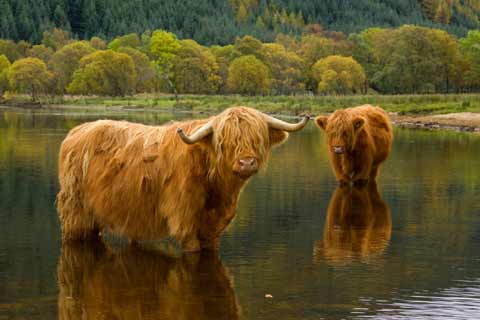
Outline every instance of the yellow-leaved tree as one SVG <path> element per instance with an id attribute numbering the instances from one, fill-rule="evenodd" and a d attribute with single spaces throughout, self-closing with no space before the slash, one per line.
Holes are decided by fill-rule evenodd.
<path id="1" fill-rule="evenodd" d="M 270 69 L 272 78 L 271 83 L 272 90 L 274 94 L 290 94 L 303 91 L 305 87 L 304 84 L 304 76 L 305 72 L 304 61 L 295 53 L 287 50 L 283 45 L 275 43 L 268 43 L 263 45 L 267 64 Z"/>
<path id="2" fill-rule="evenodd" d="M 366 78 L 364 71 L 360 64 L 351 57 L 347 57 L 332 55 L 317 61 L 312 68 L 312 75 L 318 82 L 318 94 L 353 94 L 360 93 L 364 87 Z"/>
<path id="3" fill-rule="evenodd" d="M 31 95 L 33 101 L 37 101 L 38 94 L 45 93 L 50 81 L 51 81 L 52 75 L 47 69 L 46 64 L 41 60 L 37 58 L 23 58 L 14 62 L 11 67 L 8 75 L 11 88 L 17 92 Z"/>
<path id="4" fill-rule="evenodd" d="M 269 73 L 267 66 L 254 56 L 252 55 L 246 55 L 233 60 L 228 70 L 228 79 L 227 81 L 230 92 L 235 93 L 250 95 L 264 94 L 268 93 L 270 84 Z"/>
<path id="5" fill-rule="evenodd" d="M 120 47 L 116 52 L 124 53 L 130 56 L 133 60 L 137 76 L 137 81 L 135 87 L 135 93 L 146 92 L 151 92 L 155 90 L 158 86 L 157 81 L 158 80 L 155 68 L 154 62 L 150 61 L 146 54 L 138 50 L 131 47 Z"/>
<path id="6" fill-rule="evenodd" d="M 181 47 L 178 39 L 175 34 L 162 30 L 155 30 L 150 38 L 149 49 L 149 54 L 154 60 L 156 64 L 158 76 L 166 83 L 169 88 L 175 95 L 177 102 L 178 100 L 176 87 L 173 81 L 174 75 L 174 61 L 176 60 L 178 51 Z"/>
<path id="7" fill-rule="evenodd" d="M 5 55 L 0 55 L 0 100 L 2 97 L 4 92 L 8 89 L 9 85 L 8 76 L 8 72 L 11 65 L 8 59 Z"/>
<path id="8" fill-rule="evenodd" d="M 207 48 L 203 47 L 193 40 L 181 40 L 181 47 L 178 51 L 176 60 L 174 64 L 175 83 L 179 93 L 208 94 L 216 93 L 220 87 L 222 79 L 219 72 L 220 69 L 215 57 Z"/>
<path id="9" fill-rule="evenodd" d="M 75 41 L 64 46 L 53 55 L 49 62 L 49 67 L 54 73 L 56 85 L 55 85 L 57 93 L 64 93 L 67 87 L 72 80 L 73 74 L 78 67 L 81 59 L 87 55 L 92 53 L 96 50 L 86 41 Z"/>
<path id="10" fill-rule="evenodd" d="M 137 74 L 133 60 L 129 55 L 110 50 L 104 51 L 97 51 L 84 57 L 80 61 L 80 65 L 73 75 L 73 79 L 68 88 L 68 92 L 72 94 L 93 94 L 115 96 L 122 96 L 133 93 L 135 90 Z"/>

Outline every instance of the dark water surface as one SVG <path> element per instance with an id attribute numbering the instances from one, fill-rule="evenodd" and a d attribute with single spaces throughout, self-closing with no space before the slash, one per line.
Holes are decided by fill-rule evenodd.
<path id="1" fill-rule="evenodd" d="M 175 257 L 168 245 L 162 244 L 162 254 L 151 243 L 140 249 L 113 243 L 80 245 L 61 248 L 59 226 L 54 204 L 58 187 L 56 170 L 59 145 L 69 129 L 83 122 L 106 117 L 156 124 L 174 119 L 175 115 L 134 113 L 116 114 L 48 114 L 0 110 L 0 319 L 340 319 L 480 319 L 480 136 L 471 134 L 397 130 L 392 155 L 383 167 L 378 182 L 378 192 L 374 186 L 351 190 L 338 190 L 328 163 L 322 135 L 311 123 L 304 131 L 292 135 L 285 145 L 273 151 L 267 170 L 254 177 L 242 194 L 236 218 L 222 239 L 220 253 Z"/>

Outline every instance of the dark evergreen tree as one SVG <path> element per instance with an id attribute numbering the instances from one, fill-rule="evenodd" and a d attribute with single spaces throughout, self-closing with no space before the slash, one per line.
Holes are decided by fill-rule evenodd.
<path id="1" fill-rule="evenodd" d="M 111 40 L 117 36 L 134 32 L 140 34 L 145 30 L 164 29 L 175 33 L 181 38 L 191 38 L 205 45 L 233 43 L 235 37 L 250 34 L 264 41 L 272 41 L 278 33 L 300 35 L 305 24 L 320 24 L 324 29 L 339 31 L 349 34 L 374 26 L 387 27 L 395 27 L 404 24 L 414 24 L 445 29 L 450 32 L 461 36 L 465 35 L 467 30 L 480 27 L 478 6 L 472 1 L 455 1 L 451 8 L 452 12 L 448 24 L 435 23 L 435 12 L 437 1 L 427 0 L 384 0 L 380 1 L 362 0 L 303 0 L 264 0 L 239 2 L 230 0 L 40 0 L 0 0 L 0 37 L 16 40 L 26 40 L 36 43 L 40 41 L 43 31 L 53 27 L 58 27 L 72 32 L 74 37 L 85 39 L 101 35 Z M 238 10 L 243 10 L 240 15 Z"/>

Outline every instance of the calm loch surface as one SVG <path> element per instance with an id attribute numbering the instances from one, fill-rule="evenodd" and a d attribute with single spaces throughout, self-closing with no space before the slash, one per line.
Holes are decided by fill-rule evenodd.
<path id="1" fill-rule="evenodd" d="M 172 114 L 133 113 L 115 114 L 53 114 L 0 110 L 0 319 L 329 319 L 480 319 L 480 136 L 462 133 L 397 130 L 392 155 L 383 167 L 377 185 L 348 190 L 337 189 L 328 161 L 322 133 L 311 123 L 303 132 L 292 134 L 286 144 L 273 151 L 267 169 L 252 179 L 242 194 L 236 218 L 222 238 L 220 253 L 178 256 L 169 244 L 146 243 L 140 248 L 127 247 L 120 239 L 110 239 L 105 246 L 99 243 L 61 247 L 59 226 L 54 205 L 57 189 L 57 155 L 61 141 L 71 127 L 84 122 L 107 117 L 153 124 L 160 124 L 175 118 Z"/>

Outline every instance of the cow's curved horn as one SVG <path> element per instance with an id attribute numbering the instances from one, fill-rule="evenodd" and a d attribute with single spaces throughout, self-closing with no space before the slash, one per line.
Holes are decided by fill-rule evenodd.
<path id="1" fill-rule="evenodd" d="M 274 129 L 281 130 L 289 132 L 294 132 L 303 129 L 308 122 L 310 118 L 308 115 L 304 116 L 302 120 L 300 122 L 292 124 L 292 123 L 285 122 L 267 115 L 265 115 L 269 127 Z"/>
<path id="2" fill-rule="evenodd" d="M 204 125 L 194 132 L 192 135 L 188 136 L 185 133 L 182 128 L 177 128 L 177 132 L 180 137 L 184 143 L 189 144 L 194 144 L 199 141 L 203 138 L 209 135 L 213 132 L 213 129 L 211 121 L 209 121 Z"/>

